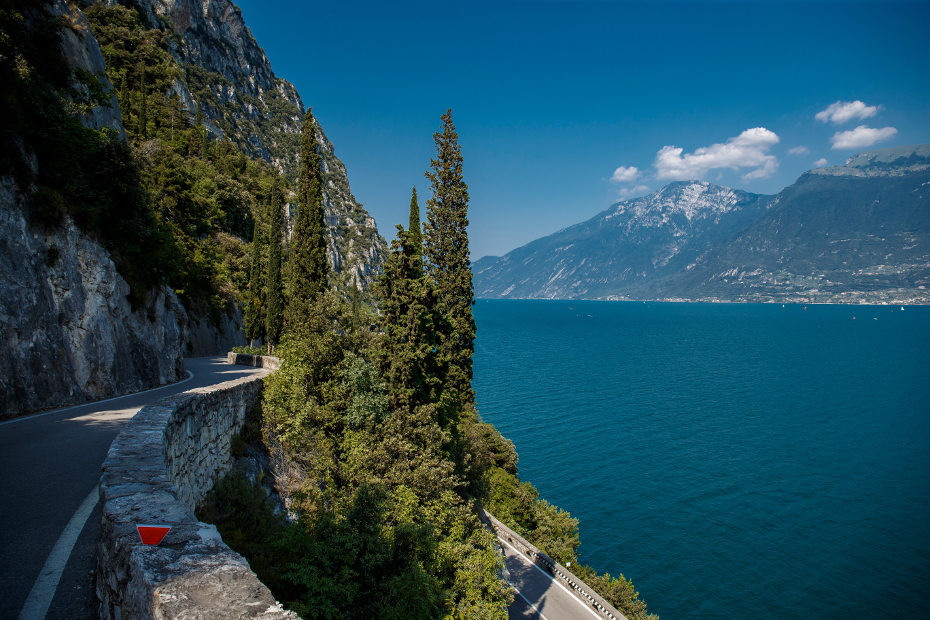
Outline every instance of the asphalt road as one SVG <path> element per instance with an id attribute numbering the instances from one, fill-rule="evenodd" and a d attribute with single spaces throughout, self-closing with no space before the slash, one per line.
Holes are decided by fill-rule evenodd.
<path id="1" fill-rule="evenodd" d="M 595 618 L 603 620 L 604 616 L 599 614 L 571 593 L 567 587 L 555 580 L 541 568 L 505 541 L 501 540 L 505 558 L 505 579 L 516 589 L 514 600 L 508 611 L 510 620 L 591 620 Z"/>
<path id="2" fill-rule="evenodd" d="M 224 358 L 188 358 L 185 363 L 193 378 L 145 392 L 23 417 L 0 423 L 0 576 L 0 618 L 36 617 L 44 606 L 30 595 L 50 557 L 63 557 L 64 567 L 60 582 L 45 586 L 49 595 L 55 592 L 45 617 L 59 619 L 96 617 L 97 609 L 93 575 L 100 520 L 100 507 L 95 495 L 102 464 L 111 443 L 125 423 L 142 407 L 169 395 L 266 371 L 254 368 L 227 365 Z M 67 531 L 80 532 L 71 550 L 57 543 Z M 40 583 L 54 581 L 46 575 Z M 24 610 L 28 597 L 30 605 Z"/>
<path id="3" fill-rule="evenodd" d="M 187 358 L 186 366 L 193 376 L 186 380 L 153 390 L 0 422 L 0 581 L 0 618 L 25 618 L 84 619 L 98 617 L 94 578 L 101 511 L 96 491 L 106 451 L 124 424 L 146 405 L 173 394 L 265 371 L 253 368 L 227 365 L 224 358 Z M 509 611 L 510 619 L 558 620 L 601 617 L 509 544 L 503 543 L 507 579 L 517 592 Z M 59 558 L 61 578 L 48 569 Z M 73 547 L 62 545 L 70 530 Z M 35 594 L 44 587 L 46 594 Z"/>

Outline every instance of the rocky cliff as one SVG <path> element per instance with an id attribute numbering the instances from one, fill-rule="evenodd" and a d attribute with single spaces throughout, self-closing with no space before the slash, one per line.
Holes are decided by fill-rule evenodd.
<path id="1" fill-rule="evenodd" d="M 8 176 L 0 179 L 0 352 L 7 366 L 0 376 L 0 417 L 141 390 L 181 379 L 183 372 L 182 345 L 187 313 L 167 287 L 150 295 L 145 307 L 133 311 L 128 300 L 129 289 L 104 247 L 78 230 L 69 218 L 63 226 L 47 232 L 28 225 L 23 195 Z"/>
<path id="2" fill-rule="evenodd" d="M 144 307 L 133 309 L 128 298 L 129 286 L 119 273 L 107 249 L 80 230 L 69 216 L 61 224 L 48 228 L 29 222 L 29 192 L 18 186 L 12 176 L 0 177 L 0 353 L 8 366 L 0 378 L 0 417 L 141 390 L 182 379 L 184 331 L 188 322 L 185 310 L 167 287 L 150 292 Z M 101 51 L 80 11 L 59 0 L 51 4 L 51 12 L 62 17 L 65 25 L 60 33 L 62 52 L 75 73 L 94 76 L 109 93 Z M 83 124 L 94 129 L 108 128 L 125 137 L 116 97 L 108 96 L 106 104 L 78 109 Z M 36 173 L 40 164 L 29 152 L 29 144 L 22 144 L 29 165 Z M 71 87 L 81 90 L 86 84 L 75 80 Z"/>
<path id="3" fill-rule="evenodd" d="M 149 27 L 167 29 L 174 35 L 172 54 L 184 72 L 173 86 L 187 112 L 193 117 L 199 106 L 206 128 L 217 137 L 228 137 L 248 154 L 267 159 L 293 180 L 296 174 L 304 105 L 295 87 L 274 74 L 269 61 L 244 22 L 239 8 L 228 0 L 134 0 L 133 4 Z M 328 257 L 340 284 L 366 288 L 380 272 L 387 244 L 378 233 L 375 222 L 351 193 L 344 164 L 337 158 L 332 144 L 321 130 L 318 137 L 318 148 L 323 160 L 325 177 L 324 200 L 329 236 Z M 102 4 L 120 4 L 115 0 L 97 0 Z"/>

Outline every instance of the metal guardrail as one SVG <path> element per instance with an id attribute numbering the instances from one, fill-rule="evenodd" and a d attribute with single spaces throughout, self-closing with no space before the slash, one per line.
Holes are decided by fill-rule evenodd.
<path id="1" fill-rule="evenodd" d="M 479 516 L 492 530 L 499 539 L 505 540 L 523 553 L 537 564 L 546 569 L 553 578 L 557 578 L 572 589 L 573 594 L 583 603 L 610 620 L 628 620 L 625 615 L 611 605 L 582 580 L 573 574 L 566 568 L 544 553 L 482 508 L 479 508 Z"/>

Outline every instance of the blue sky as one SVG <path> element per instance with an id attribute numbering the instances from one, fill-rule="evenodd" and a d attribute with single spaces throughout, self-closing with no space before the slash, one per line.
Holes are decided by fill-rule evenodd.
<path id="1" fill-rule="evenodd" d="M 669 2 L 638 3 L 596 2 L 298 2 L 290 0 L 243 0 L 236 3 L 278 75 L 294 83 L 346 163 L 353 194 L 375 218 L 383 235 L 392 237 L 395 223 L 406 223 L 411 185 L 416 185 L 423 204 L 428 194 L 427 168 L 440 115 L 451 106 L 465 160 L 464 171 L 470 190 L 471 258 L 504 253 L 534 239 L 590 217 L 624 197 L 648 193 L 677 178 L 696 178 L 760 193 L 775 193 L 821 161 L 834 166 L 859 150 L 930 142 L 930 3 L 906 2 L 737 3 Z"/>

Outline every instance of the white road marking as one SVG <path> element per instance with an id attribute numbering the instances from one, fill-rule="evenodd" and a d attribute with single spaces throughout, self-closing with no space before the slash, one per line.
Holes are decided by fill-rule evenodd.
<path id="1" fill-rule="evenodd" d="M 526 598 L 517 588 L 512 586 L 514 592 L 520 596 L 532 609 L 542 620 L 548 620 L 545 615 L 540 612 L 535 605 Z"/>
<path id="2" fill-rule="evenodd" d="M 2 426 L 54 414 L 60 413 L 80 407 L 113 401 L 141 394 L 162 390 L 182 384 L 193 379 L 194 375 L 193 371 L 187 370 L 187 377 L 179 381 L 139 392 L 135 392 L 96 401 L 90 401 L 75 405 L 30 415 L 26 415 L 10 420 L 0 422 L 0 426 Z"/>
<path id="3" fill-rule="evenodd" d="M 522 561 L 531 565 L 571 596 L 571 598 L 577 602 L 598 619 L 603 619 L 603 616 L 600 615 L 577 598 L 576 594 L 570 590 L 558 580 L 538 566 L 535 562 L 530 562 L 524 558 L 522 553 L 507 541 L 499 538 L 498 540 L 512 549 Z"/>
<path id="4" fill-rule="evenodd" d="M 42 568 L 24 604 L 19 616 L 19 620 L 43 620 L 53 599 L 62 575 L 73 548 L 86 522 L 99 500 L 99 491 L 96 485 L 83 501 L 68 523 L 65 527 Z"/>

